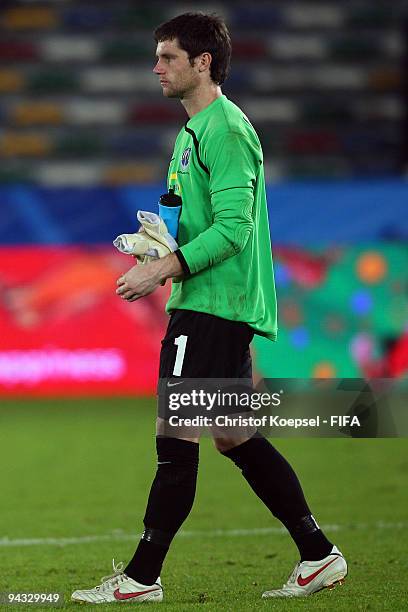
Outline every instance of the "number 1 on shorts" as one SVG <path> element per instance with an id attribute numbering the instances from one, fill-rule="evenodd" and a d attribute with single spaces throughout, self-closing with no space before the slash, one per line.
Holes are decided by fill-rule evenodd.
<path id="1" fill-rule="evenodd" d="M 181 376 L 181 374 L 183 363 L 186 347 L 188 336 L 184 335 L 181 335 L 174 339 L 174 343 L 177 347 L 177 351 L 173 373 L 174 376 Z"/>

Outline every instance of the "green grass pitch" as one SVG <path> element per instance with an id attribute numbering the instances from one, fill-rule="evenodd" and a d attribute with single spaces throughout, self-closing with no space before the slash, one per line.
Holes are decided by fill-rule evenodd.
<path id="1" fill-rule="evenodd" d="M 210 440 L 203 439 L 197 496 L 192 513 L 174 542 L 162 574 L 166 594 L 161 611 L 207 610 L 213 612 L 268 610 L 407 610 L 408 560 L 407 521 L 408 493 L 406 477 L 408 466 L 408 440 L 297 439 L 276 441 L 276 445 L 297 470 L 315 516 L 349 560 L 349 575 L 344 585 L 302 600 L 261 600 L 262 590 L 282 586 L 297 559 L 296 547 L 249 488 L 234 465 L 215 451 Z M 99 583 L 100 577 L 110 573 L 112 556 L 117 561 L 130 559 L 142 527 L 142 519 L 149 486 L 155 470 L 154 439 L 155 403 L 153 399 L 85 399 L 73 401 L 49 400 L 25 402 L 2 401 L 0 409 L 1 487 L 0 521 L 1 591 L 63 592 L 66 600 L 65 609 L 78 610 L 78 604 L 70 603 L 70 593 L 77 588 L 89 588 Z M 34 610 L 50 610 L 43 606 L 33 606 Z M 113 606 L 99 605 L 99 611 Z M 22 609 L 18 605 L 2 609 Z"/>

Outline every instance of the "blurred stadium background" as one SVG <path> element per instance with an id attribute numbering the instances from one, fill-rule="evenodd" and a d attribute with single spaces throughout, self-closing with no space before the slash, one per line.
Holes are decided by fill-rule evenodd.
<path id="1" fill-rule="evenodd" d="M 41 2 L 1 0 L 0 13 L 0 396 L 42 395 L 144 395 L 154 393 L 160 344 L 168 317 L 163 313 L 168 287 L 135 304 L 125 304 L 114 295 L 116 277 L 131 265 L 130 259 L 115 252 L 111 242 L 119 233 L 135 231 L 137 209 L 155 210 L 159 196 L 165 189 L 165 177 L 175 136 L 186 118 L 179 102 L 163 99 L 153 69 L 155 48 L 151 31 L 161 22 L 185 10 L 215 11 L 225 16 L 233 37 L 232 74 L 222 90 L 248 114 L 260 135 L 264 149 L 279 306 L 279 341 L 273 344 L 258 338 L 253 344 L 258 374 L 282 377 L 405 376 L 408 372 L 408 234 L 407 15 L 405 2 L 380 0 L 318 1 L 282 0 L 273 2 L 171 3 L 94 0 Z"/>

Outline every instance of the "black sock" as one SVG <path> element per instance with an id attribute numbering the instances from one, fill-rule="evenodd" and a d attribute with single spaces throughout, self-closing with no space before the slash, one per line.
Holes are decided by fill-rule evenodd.
<path id="1" fill-rule="evenodd" d="M 319 560 L 328 555 L 332 549 L 332 545 L 319 528 L 313 518 L 304 496 L 300 483 L 293 469 L 286 460 L 261 434 L 257 433 L 247 441 L 223 453 L 237 465 L 255 493 L 265 504 L 275 517 L 283 523 L 296 543 L 302 560 Z"/>
<path id="2" fill-rule="evenodd" d="M 156 441 L 158 460 L 158 468 L 150 492 L 144 519 L 145 531 L 132 559 L 124 570 L 127 575 L 138 582 L 147 585 L 153 584 L 160 574 L 161 568 L 171 542 L 174 536 L 190 512 L 194 500 L 199 457 L 199 444 L 174 438 L 158 437 Z"/>
<path id="3" fill-rule="evenodd" d="M 152 542 L 147 541 L 142 538 L 139 543 L 133 557 L 124 571 L 131 578 L 144 585 L 152 585 L 157 579 L 160 574 L 163 563 L 169 547 L 165 547 L 159 546 Z"/>
<path id="4" fill-rule="evenodd" d="M 326 537 L 317 524 L 313 516 L 309 514 L 296 521 L 288 521 L 285 525 L 297 546 L 301 557 L 301 561 L 307 560 L 311 561 L 323 559 L 331 552 L 333 545 Z"/>

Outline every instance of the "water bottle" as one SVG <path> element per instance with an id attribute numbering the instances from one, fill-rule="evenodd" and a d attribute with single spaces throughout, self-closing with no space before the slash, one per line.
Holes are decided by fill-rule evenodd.
<path id="1" fill-rule="evenodd" d="M 181 213 L 182 201 L 181 197 L 174 193 L 174 188 L 170 188 L 168 193 L 161 195 L 159 201 L 159 215 L 165 223 L 170 234 L 177 242 L 178 239 L 178 229 L 180 213 Z"/>

